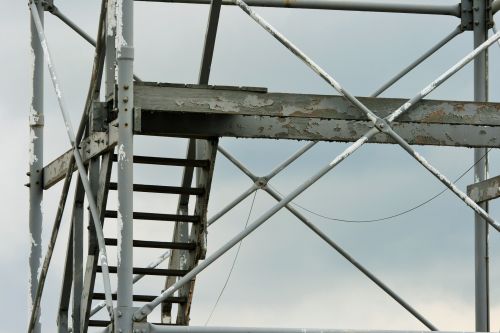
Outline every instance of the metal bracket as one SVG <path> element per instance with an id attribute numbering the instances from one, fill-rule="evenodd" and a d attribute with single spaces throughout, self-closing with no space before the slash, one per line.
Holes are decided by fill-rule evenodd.
<path id="1" fill-rule="evenodd" d="M 137 133 L 141 132 L 141 107 L 137 107 L 137 106 L 133 108 L 133 121 L 134 119 L 133 129 L 134 133 Z"/>
<path id="2" fill-rule="evenodd" d="M 461 21 L 461 25 L 462 31 L 472 31 L 473 29 L 473 5 L 472 0 L 462 0 L 460 5 Z"/>
<path id="3" fill-rule="evenodd" d="M 133 322 L 133 328 L 132 332 L 135 333 L 150 333 L 151 331 L 151 327 L 150 325 L 146 320 L 139 322 Z"/>
<path id="4" fill-rule="evenodd" d="M 473 0 L 462 0 L 460 5 L 461 21 L 461 27 L 463 31 L 470 31 L 474 30 L 474 17 L 473 10 L 479 10 L 479 8 L 474 7 Z M 486 24 L 488 29 L 494 26 L 492 6 L 492 0 L 486 0 Z"/>
<path id="5" fill-rule="evenodd" d="M 90 125 L 91 133 L 96 132 L 105 132 L 107 129 L 107 103 L 103 102 L 93 101 L 92 106 L 90 117 Z"/>
<path id="6" fill-rule="evenodd" d="M 41 1 L 43 8 L 46 11 L 52 12 L 55 9 L 54 2 L 53 0 L 45 0 Z"/>

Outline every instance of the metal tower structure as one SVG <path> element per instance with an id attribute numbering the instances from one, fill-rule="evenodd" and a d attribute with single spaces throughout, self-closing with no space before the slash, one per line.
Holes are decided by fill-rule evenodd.
<path id="1" fill-rule="evenodd" d="M 41 333 L 39 319 L 41 298 L 73 176 L 76 170 L 77 180 L 72 207 L 70 232 L 58 312 L 58 332 L 87 332 L 91 326 L 100 326 L 104 332 L 127 333 L 188 333 L 340 332 L 336 330 L 312 330 L 281 328 L 188 327 L 196 276 L 283 208 L 289 211 L 429 329 L 438 331 L 434 325 L 290 204 L 292 200 L 350 156 L 365 143 L 386 143 L 398 145 L 475 212 L 475 332 L 489 331 L 488 232 L 500 232 L 500 223 L 488 214 L 488 201 L 500 196 L 500 177 L 488 178 L 487 152 L 499 145 L 500 104 L 488 102 L 488 48 L 500 39 L 494 27 L 493 14 L 500 9 L 500 0 L 464 0 L 453 5 L 428 5 L 413 3 L 323 0 L 153 0 L 157 2 L 197 3 L 210 6 L 204 46 L 197 85 L 142 82 L 134 73 L 134 0 L 102 0 L 97 37 L 93 39 L 66 17 L 51 0 L 31 0 L 29 4 L 34 68 L 33 93 L 30 114 L 29 225 L 32 238 L 30 260 L 32 309 L 27 333 Z M 257 13 L 254 7 L 268 7 L 425 14 L 456 17 L 460 20 L 457 28 L 380 88 L 370 97 L 354 97 L 336 80 Z M 271 93 L 262 88 L 217 86 L 208 85 L 221 5 L 236 5 L 341 95 L 322 95 Z M 76 134 L 71 123 L 44 31 L 44 12 L 50 12 L 68 25 L 95 47 L 94 63 L 86 101 Z M 380 94 L 463 31 L 473 31 L 473 50 L 408 100 L 379 98 Z M 217 142 L 220 137 L 296 139 L 311 141 L 265 176 L 256 176 Z M 260 188 L 276 199 L 275 205 L 210 255 L 206 255 L 208 226 Z M 319 141 L 353 142 L 348 148 L 290 193 L 283 196 L 268 185 L 270 180 Z M 411 144 L 468 147 L 475 148 L 475 182 L 464 192 L 419 154 Z M 43 153 L 43 82 L 45 62 L 56 93 L 72 149 L 44 166 Z M 217 151 L 225 156 L 253 181 L 253 185 L 211 218 L 207 218 L 207 209 Z M 144 135 L 189 138 L 185 159 L 133 155 L 133 135 Z M 470 62 L 474 62 L 474 101 L 465 102 L 426 100 L 426 96 Z M 147 164 L 182 167 L 184 171 L 179 186 L 134 183 L 133 164 Z M 42 259 L 41 236 L 43 192 L 60 181 L 64 183 L 47 251 Z M 142 192 L 178 195 L 177 212 L 159 213 L 133 211 L 133 192 Z M 175 225 L 171 241 L 134 240 L 133 220 L 171 221 Z M 159 296 L 134 294 L 134 283 L 150 275 L 165 276 L 165 281 Z M 163 254 L 146 267 L 133 267 L 134 248 L 165 248 Z M 85 197 L 90 209 L 87 255 L 83 254 Z M 117 219 L 117 238 L 107 238 L 103 231 L 104 219 Z M 107 207 L 108 191 L 117 191 L 118 207 L 114 211 Z M 117 249 L 117 266 L 109 266 L 106 248 L 111 246 Z M 104 321 L 93 320 L 92 316 L 105 307 L 110 320 Z M 96 276 L 103 278 L 104 293 L 94 292 Z M 151 323 L 151 312 L 161 306 L 159 323 Z M 117 290 L 112 291 L 110 274 L 116 274 Z M 117 182 L 111 182 L 111 169 L 117 169 Z M 156 268 L 168 259 L 168 269 Z M 488 38 L 490 28 L 496 32 Z"/>

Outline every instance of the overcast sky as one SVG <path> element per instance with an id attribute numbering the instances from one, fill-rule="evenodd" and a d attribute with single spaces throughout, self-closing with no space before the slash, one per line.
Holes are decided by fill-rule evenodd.
<path id="1" fill-rule="evenodd" d="M 426 328 L 287 212 L 281 211 L 244 241 L 231 279 L 209 325 L 223 325 L 419 330 Z M 441 330 L 474 330 L 474 312 L 473 212 L 453 195 L 447 192 L 427 205 L 409 214 L 385 222 L 362 224 L 333 222 L 302 212 Z M 458 18 L 414 15 L 355 13 L 327 11 L 257 8 L 260 13 L 355 95 L 366 96 L 459 25 Z M 29 15 L 25 1 L 13 1 L 3 12 L 0 22 L 2 76 L 0 93 L 1 131 L 0 145 L 3 156 L 1 197 L 3 221 L 0 225 L 2 281 L 0 296 L 1 333 L 25 331 L 28 314 L 28 191 L 24 186 L 28 164 L 28 113 L 30 98 Z M 366 145 L 296 199 L 296 203 L 327 216 L 348 219 L 369 219 L 391 215 L 420 203 L 442 190 L 443 186 L 398 147 L 386 145 Z M 336 93 L 239 9 L 226 7 L 222 10 L 210 84 L 265 86 L 271 91 L 331 94 Z M 136 50 L 135 73 L 146 81 L 196 83 L 208 11 L 208 6 L 163 4 L 138 2 L 136 6 L 135 43 Z M 46 31 L 61 83 L 75 127 L 82 111 L 91 69 L 93 49 L 51 14 L 46 14 Z M 387 97 L 410 97 L 472 49 L 472 34 L 466 31 L 383 95 Z M 293 141 L 222 139 L 220 143 L 259 175 L 263 175 L 306 143 Z M 191 316 L 193 325 L 203 325 L 223 285 L 235 254 L 232 250 L 198 277 Z M 347 144 L 320 143 L 273 180 L 272 185 L 283 193 L 288 193 L 343 150 Z M 68 231 L 68 205 L 44 295 L 42 315 L 43 331 L 54 331 Z M 209 209 L 210 217 L 252 183 L 222 156 L 218 155 Z M 45 100 L 45 165 L 70 147 L 50 82 L 46 79 Z M 472 165 L 473 150 L 469 149 L 416 146 L 419 152 L 452 180 Z M 214 251 L 244 226 L 252 202 L 250 197 L 217 222 L 209 231 L 209 252 Z M 493 331 L 500 330 L 500 236 L 491 231 L 491 314 Z M 56 3 L 64 13 L 92 35 L 96 35 L 99 1 Z M 436 99 L 472 100 L 472 67 L 468 66 L 429 96 Z M 175 157 L 183 156 L 186 140 L 136 137 L 136 154 Z M 136 183 L 179 184 L 182 169 L 178 168 L 136 168 Z M 136 195 L 135 210 L 174 212 L 177 198 Z M 56 204 L 61 188 L 60 184 L 44 194 L 44 253 L 56 210 Z M 171 240 L 170 228 L 161 223 L 136 223 L 136 239 Z M 500 101 L 500 48 L 495 44 L 491 49 L 491 101 Z M 274 204 L 273 198 L 258 192 L 250 221 L 254 220 Z M 138 293 L 158 294 L 164 285 L 162 279 L 152 278 L 137 284 Z M 134 257 L 136 266 L 144 266 L 159 253 L 143 250 Z M 500 174 L 500 155 L 495 150 L 491 154 L 491 176 Z M 462 190 L 473 181 L 470 173 L 457 184 Z M 111 219 L 104 230 L 113 237 L 117 225 Z M 499 204 L 491 203 L 492 216 L 500 219 Z M 456 3 L 436 0 L 427 3 Z M 111 195 L 110 208 L 117 201 Z"/>

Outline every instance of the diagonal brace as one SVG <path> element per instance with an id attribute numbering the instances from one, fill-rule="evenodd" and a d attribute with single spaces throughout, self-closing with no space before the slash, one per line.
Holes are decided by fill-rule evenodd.
<path id="1" fill-rule="evenodd" d="M 357 150 L 373 136 L 379 131 L 385 133 L 393 138 L 397 143 L 423 166 L 435 176 L 456 195 L 498 231 L 500 231 L 500 224 L 493 219 L 487 212 L 471 199 L 435 168 L 426 161 L 424 157 L 417 153 L 412 147 L 390 128 L 390 124 L 401 115 L 434 90 L 445 81 L 472 60 L 483 51 L 500 39 L 500 33 L 495 34 L 461 60 L 418 93 L 406 103 L 396 110 L 386 118 L 382 119 L 376 115 L 355 97 L 345 90 L 341 85 L 305 54 L 241 0 L 234 0 L 239 7 L 260 25 L 301 60 L 349 101 L 363 111 L 366 115 L 373 123 L 374 127 L 337 157 L 330 165 L 338 164 Z"/>
<path id="2" fill-rule="evenodd" d="M 311 60 L 302 52 L 240 0 L 233 1 L 284 45 L 300 58 L 319 75 L 350 101 L 361 109 L 374 124 L 374 127 L 328 164 L 289 194 L 245 229 L 216 251 L 203 262 L 166 290 L 154 300 L 146 304 L 134 314 L 134 321 L 142 321 L 158 305 L 182 286 L 193 278 L 235 245 L 256 229 L 305 190 L 358 149 L 374 135 L 388 127 L 388 122 L 380 118 L 346 91 L 331 77 Z M 389 123 L 427 95 L 448 78 L 464 66 L 493 43 L 500 38 L 500 34 L 495 34 L 433 82 L 406 103 L 391 114 L 388 118 Z M 470 200 L 465 202 L 496 228 L 500 230 L 500 225 L 494 220 L 479 206 Z M 461 197 L 466 195 L 457 188 L 443 176 L 433 168 L 427 166 L 428 170 L 439 174 L 439 179 L 443 182 L 456 194 Z M 416 152 L 412 155 L 423 164 L 424 160 Z"/>
<path id="3" fill-rule="evenodd" d="M 298 218 L 302 222 L 312 231 L 325 241 L 341 255 L 390 296 L 392 298 L 409 312 L 428 328 L 434 331 L 438 330 L 436 327 L 405 301 L 395 292 L 379 279 L 335 242 L 325 233 L 310 221 L 289 203 L 284 206 L 285 208 Z M 252 179 L 259 178 L 253 174 L 247 169 L 233 156 L 228 152 L 224 150 L 223 155 L 231 161 L 239 169 Z M 260 188 L 263 190 L 279 202 L 284 198 L 267 183 Z"/>
<path id="4" fill-rule="evenodd" d="M 110 317 L 113 318 L 113 308 L 111 294 L 111 289 L 109 277 L 109 271 L 107 262 L 107 258 L 102 227 L 99 216 L 95 200 L 93 196 L 86 172 L 80 153 L 76 144 L 75 137 L 71 121 L 67 113 L 65 104 L 57 78 L 55 69 L 45 36 L 42 24 L 34 3 L 30 3 L 30 8 L 33 19 L 35 23 L 40 42 L 46 58 L 51 78 L 53 84 L 64 121 L 68 137 L 73 150 L 75 160 L 85 192 L 87 196 L 99 244 L 101 264 L 103 268 L 103 276 L 107 306 Z"/>

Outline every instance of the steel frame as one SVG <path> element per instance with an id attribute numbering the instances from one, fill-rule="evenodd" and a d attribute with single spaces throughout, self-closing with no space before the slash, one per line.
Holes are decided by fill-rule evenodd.
<path id="1" fill-rule="evenodd" d="M 371 128 L 338 156 L 287 195 L 283 196 L 269 185 L 269 181 L 315 145 L 316 140 L 306 145 L 263 177 L 255 175 L 218 143 L 216 138 L 190 139 L 187 150 L 187 157 L 214 155 L 216 149 L 254 182 L 250 187 L 205 223 L 209 226 L 255 191 L 261 188 L 277 200 L 275 205 L 199 264 L 194 256 L 188 264 L 190 271 L 181 278 L 169 277 L 166 282 L 166 291 L 140 308 L 133 308 L 133 284 L 144 276 L 133 274 L 133 168 L 134 80 L 141 81 L 133 72 L 134 53 L 133 38 L 133 0 L 102 0 L 97 40 L 93 39 L 63 14 L 51 1 L 30 0 L 33 59 L 34 66 L 33 95 L 30 112 L 30 231 L 32 239 L 30 257 L 30 271 L 32 310 L 27 332 L 40 332 L 40 302 L 74 169 L 78 170 L 78 181 L 75 191 L 71 227 L 58 321 L 60 332 L 67 332 L 70 288 L 73 295 L 72 314 L 73 332 L 86 332 L 89 317 L 106 306 L 112 323 L 105 331 L 176 332 L 285 332 L 294 333 L 296 329 L 159 327 L 145 321 L 153 309 L 179 290 L 188 297 L 192 296 L 193 280 L 202 271 L 280 210 L 286 208 L 309 228 L 432 331 L 438 329 L 299 212 L 290 205 L 291 201 L 379 133 L 385 134 L 415 159 L 475 212 L 475 296 L 476 332 L 489 331 L 488 231 L 490 226 L 500 232 L 500 224 L 488 214 L 487 201 L 500 195 L 486 190 L 497 185 L 498 178 L 488 180 L 487 148 L 475 148 L 475 179 L 478 184 L 470 186 L 465 194 L 428 162 L 392 128 L 394 122 L 469 62 L 474 61 L 474 102 L 488 102 L 488 47 L 500 40 L 500 32 L 487 39 L 488 30 L 493 27 L 492 15 L 500 9 L 500 0 L 465 0 L 453 6 L 330 0 L 287 1 L 265 0 L 149 0 L 159 2 L 202 3 L 210 4 L 210 9 L 198 84 L 208 85 L 221 5 L 234 5 L 240 8 L 365 115 L 372 124 Z M 461 23 L 454 30 L 377 90 L 371 97 L 376 97 L 463 31 L 472 29 L 474 36 L 474 50 L 386 117 L 381 117 L 342 87 L 338 82 L 258 14 L 250 6 L 446 15 L 461 18 Z M 71 123 L 43 28 L 43 10 L 53 13 L 95 47 L 95 60 L 87 100 L 76 136 Z M 43 62 L 45 58 L 72 149 L 62 167 L 65 181 L 47 252 L 39 276 L 38 271 L 41 258 L 41 230 L 42 220 L 40 206 L 44 189 L 61 179 L 60 170 L 51 183 L 45 185 L 43 162 Z M 112 150 L 116 143 L 118 171 L 118 229 L 117 302 L 113 303 L 102 223 L 107 195 Z M 89 283 L 93 286 L 95 259 L 89 259 L 84 280 L 83 257 L 83 201 L 86 196 L 90 207 L 90 222 L 93 229 L 92 240 L 97 243 L 103 275 L 106 300 L 90 310 Z M 108 141 L 96 149 L 94 154 L 80 150 L 85 136 L 100 135 L 93 128 L 92 116 L 97 114 L 102 74 L 106 73 L 105 90 L 106 99 L 113 102 L 119 118 L 105 130 Z M 189 187 L 196 172 L 197 182 L 212 176 L 188 166 L 184 170 L 182 184 Z M 169 257 L 170 264 L 181 261 L 182 249 L 165 252 L 147 267 L 154 268 Z M 187 216 L 189 196 L 184 194 L 179 197 L 178 214 Z M 201 229 L 201 233 L 193 236 L 202 243 L 200 258 L 204 258 L 206 230 Z M 204 199 L 197 201 L 197 209 L 207 211 L 208 193 Z M 187 224 L 176 222 L 176 233 L 187 233 Z M 185 324 L 189 323 L 189 311 L 181 310 L 187 316 L 179 319 Z M 170 308 L 163 308 L 161 316 L 170 317 Z"/>

